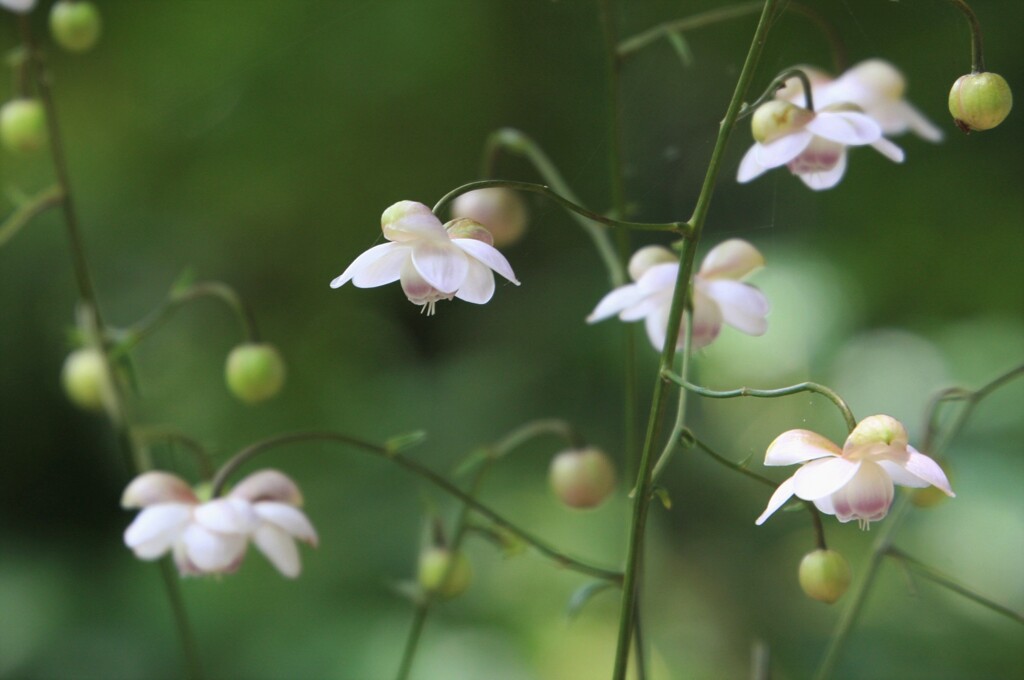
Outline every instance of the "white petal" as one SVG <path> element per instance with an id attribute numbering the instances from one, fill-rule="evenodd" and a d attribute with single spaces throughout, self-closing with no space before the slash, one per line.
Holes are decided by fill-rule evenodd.
<path id="1" fill-rule="evenodd" d="M 645 327 L 649 340 L 656 351 L 661 352 L 663 349 L 667 332 L 668 320 L 670 309 L 668 306 L 659 306 L 652 310 L 645 319 Z"/>
<path id="2" fill-rule="evenodd" d="M 471 260 L 465 281 L 454 296 L 460 299 L 475 304 L 484 304 L 491 299 L 495 291 L 495 282 L 492 270 L 483 264 L 475 260 Z"/>
<path id="3" fill-rule="evenodd" d="M 808 430 L 796 429 L 785 432 L 777 437 L 769 446 L 766 452 L 764 464 L 768 466 L 779 466 L 795 464 L 828 456 L 841 457 L 841 451 L 838 446 L 820 434 Z"/>
<path id="4" fill-rule="evenodd" d="M 149 506 L 143 510 L 127 528 L 124 533 L 124 541 L 127 546 L 137 551 L 141 549 L 143 554 L 138 555 L 144 559 L 151 559 L 164 553 L 179 536 L 191 519 L 192 505 L 177 503 L 162 503 Z"/>
<path id="5" fill-rule="evenodd" d="M 833 494 L 850 482 L 864 463 L 850 461 L 842 458 L 830 457 L 812 461 L 805 464 L 794 474 L 794 494 L 805 500 L 813 500 Z"/>
<path id="6" fill-rule="evenodd" d="M 818 510 L 825 514 L 832 515 L 836 514 L 835 508 L 830 496 L 826 496 L 812 501 Z"/>
<path id="7" fill-rule="evenodd" d="M 764 173 L 768 169 L 757 162 L 757 149 L 759 145 L 755 144 L 746 152 L 739 165 L 737 173 L 737 182 L 742 183 L 746 183 L 754 179 Z"/>
<path id="8" fill-rule="evenodd" d="M 835 508 L 837 517 L 844 522 L 854 518 L 866 522 L 877 521 L 885 517 L 893 500 L 894 491 L 892 479 L 881 466 L 870 461 L 863 461 L 854 477 L 844 486 L 832 494 L 831 500 Z"/>
<path id="9" fill-rule="evenodd" d="M 646 295 L 637 284 L 628 284 L 614 289 L 603 297 L 595 308 L 586 319 L 587 323 L 594 323 L 611 317 L 641 302 Z"/>
<path id="10" fill-rule="evenodd" d="M 916 134 L 926 140 L 936 143 L 942 141 L 944 135 L 941 129 L 935 125 L 917 109 L 907 102 L 900 102 L 904 119 L 907 123 L 909 128 Z"/>
<path id="11" fill-rule="evenodd" d="M 655 312 L 661 306 L 670 306 L 671 300 L 671 296 L 659 295 L 648 295 L 636 304 L 623 310 L 619 315 L 619 319 L 625 322 L 631 322 L 640 320 Z"/>
<path id="12" fill-rule="evenodd" d="M 358 256 L 346 269 L 342 274 L 331 281 L 330 288 L 338 288 L 351 280 L 365 268 L 373 264 L 378 260 L 394 252 L 396 248 L 403 248 L 402 246 L 392 243 L 385 243 L 373 247 Z M 361 287 L 371 287 L 373 286 L 365 285 Z M 384 283 L 392 282 L 393 279 Z M 407 247 L 404 251 L 408 252 Z"/>
<path id="13" fill-rule="evenodd" d="M 301 566 L 298 551 L 293 539 L 284 531 L 272 525 L 265 524 L 256 531 L 253 537 L 253 542 L 282 575 L 289 578 L 295 578 L 300 574 Z"/>
<path id="14" fill-rule="evenodd" d="M 654 294 L 664 292 L 669 292 L 673 291 L 678 274 L 679 266 L 679 262 L 672 262 L 654 265 L 648 268 L 637 281 L 637 285 L 641 291 L 650 294 Z"/>
<path id="15" fill-rule="evenodd" d="M 184 543 L 188 560 L 202 572 L 215 572 L 229 570 L 236 566 L 244 554 L 247 541 L 247 536 L 239 534 L 224 534 L 208 530 L 198 524 L 193 523 L 188 526 L 182 538 Z"/>
<path id="16" fill-rule="evenodd" d="M 747 284 L 729 280 L 714 280 L 704 283 L 704 293 L 718 304 L 724 322 L 747 334 L 756 336 L 763 335 L 767 329 L 766 316 L 770 309 L 768 301 L 760 290 Z"/>
<path id="17" fill-rule="evenodd" d="M 909 472 L 901 465 L 891 460 L 880 460 L 876 463 L 888 474 L 895 484 L 907 487 L 916 488 L 923 488 L 929 486 L 929 483 L 917 477 Z"/>
<path id="18" fill-rule="evenodd" d="M 705 280 L 721 278 L 736 280 L 742 279 L 764 266 L 765 262 L 763 255 L 750 243 L 741 239 L 729 239 L 717 245 L 708 252 L 701 265 L 698 275 Z"/>
<path id="19" fill-rule="evenodd" d="M 706 346 L 716 339 L 720 332 L 723 321 L 723 314 L 716 301 L 702 292 L 701 287 L 694 290 L 692 331 L 691 340 L 693 348 L 701 348 Z"/>
<path id="20" fill-rule="evenodd" d="M 905 155 L 902 149 L 888 139 L 882 138 L 871 144 L 873 148 L 894 162 L 901 163 L 905 160 Z"/>
<path id="21" fill-rule="evenodd" d="M 421 276 L 410 258 L 403 265 L 400 275 L 400 281 L 403 291 L 409 300 L 415 304 L 421 305 L 426 303 L 444 298 L 450 299 L 452 295 L 442 295 Z"/>
<path id="22" fill-rule="evenodd" d="M 6 7 L 8 9 L 13 12 L 23 14 L 29 12 L 34 6 L 37 0 L 0 0 L 0 6 Z"/>
<path id="23" fill-rule="evenodd" d="M 399 243 L 388 243 L 380 245 L 380 256 L 370 262 L 366 263 L 353 273 L 352 280 L 353 285 L 359 288 L 371 288 L 389 284 L 398 280 L 402 266 L 408 261 L 411 255 L 411 249 L 408 245 Z"/>
<path id="24" fill-rule="evenodd" d="M 906 471 L 929 484 L 938 488 L 951 497 L 956 497 L 951 488 L 948 479 L 939 465 L 930 457 L 918 451 L 908 445 L 909 459 L 905 466 Z"/>
<path id="25" fill-rule="evenodd" d="M 481 262 L 508 280 L 516 285 L 520 284 L 506 258 L 493 246 L 475 239 L 454 239 L 450 242 L 460 248 L 477 261 Z"/>
<path id="26" fill-rule="evenodd" d="M 814 135 L 806 129 L 780 138 L 768 144 L 757 144 L 754 148 L 756 162 L 766 168 L 775 168 L 786 164 L 801 154 L 813 140 Z"/>
<path id="27" fill-rule="evenodd" d="M 232 489 L 228 496 L 232 498 L 238 498 L 252 502 L 267 500 L 277 501 L 300 507 L 303 502 L 302 494 L 293 480 L 282 472 L 271 469 L 265 469 L 253 473 L 247 476 Z"/>
<path id="28" fill-rule="evenodd" d="M 269 502 L 261 502 L 254 506 L 257 514 L 261 519 L 274 525 L 285 531 L 292 536 L 310 544 L 316 546 L 318 542 L 318 537 L 314 528 L 304 513 L 298 509 L 285 503 Z"/>
<path id="29" fill-rule="evenodd" d="M 194 517 L 196 522 L 207 529 L 220 533 L 241 534 L 246 534 L 254 530 L 257 524 L 256 516 L 252 508 L 252 504 L 240 498 L 218 498 L 198 506 L 194 511 Z"/>
<path id="30" fill-rule="evenodd" d="M 798 174 L 798 177 L 810 188 L 816 190 L 825 190 L 834 187 L 842 178 L 845 172 L 847 161 L 847 155 L 844 149 L 839 155 L 836 163 L 831 169 L 823 171 L 817 171 Z"/>
<path id="31" fill-rule="evenodd" d="M 454 294 L 462 285 L 467 275 L 469 264 L 467 255 L 450 241 L 441 241 L 423 240 L 414 242 L 412 249 L 412 262 L 416 270 L 430 286 L 445 294 Z M 464 241 L 486 245 L 471 239 L 464 239 Z"/>
<path id="32" fill-rule="evenodd" d="M 792 496 L 794 492 L 793 485 L 793 478 L 791 477 L 780 484 L 771 497 L 765 510 L 755 521 L 756 526 L 764 523 L 766 519 L 787 502 Z"/>
<path id="33" fill-rule="evenodd" d="M 156 471 L 150 471 L 135 477 L 124 490 L 121 500 L 122 508 L 138 508 L 160 503 L 176 502 L 190 504 L 199 502 L 191 487 L 177 476 L 166 472 Z"/>
<path id="34" fill-rule="evenodd" d="M 846 145 L 851 146 L 870 144 L 881 137 L 881 128 L 873 119 L 862 113 L 849 111 L 831 112 L 819 112 L 813 120 L 806 125 L 806 129 L 823 138 Z"/>

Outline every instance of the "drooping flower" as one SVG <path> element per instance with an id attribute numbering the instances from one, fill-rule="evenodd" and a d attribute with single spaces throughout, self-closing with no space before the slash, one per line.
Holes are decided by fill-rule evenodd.
<path id="1" fill-rule="evenodd" d="M 731 239 L 718 245 L 708 253 L 694 278 L 692 344 L 696 349 L 710 344 L 718 335 L 724 322 L 749 335 L 763 335 L 767 329 L 766 316 L 770 308 L 768 301 L 758 289 L 740 281 L 764 265 L 763 255 L 749 243 L 740 239 Z M 648 337 L 653 347 L 660 351 L 664 343 L 670 315 L 673 290 L 679 267 L 678 258 L 668 249 L 658 246 L 647 246 L 637 251 L 629 262 L 629 274 L 635 282 L 618 287 L 605 296 L 587 318 L 587 323 L 594 323 L 615 315 L 627 322 L 644 319 Z M 677 347 L 682 347 L 685 331 L 681 324 Z"/>
<path id="2" fill-rule="evenodd" d="M 34 7 L 36 3 L 36 0 L 0 0 L 0 6 L 1 6 L 13 12 L 22 14 L 31 11 Z"/>
<path id="3" fill-rule="evenodd" d="M 880 125 L 852 104 L 837 104 L 815 111 L 810 111 L 787 101 L 774 100 L 761 105 L 752 117 L 752 131 L 756 142 L 741 160 L 736 179 L 741 183 L 749 182 L 770 169 L 785 165 L 811 189 L 820 190 L 831 188 L 841 180 L 846 168 L 847 147 L 869 145 L 894 162 L 903 162 L 904 154 L 901 149 L 883 136 Z"/>
<path id="4" fill-rule="evenodd" d="M 835 516 L 844 523 L 856 518 L 862 528 L 867 528 L 870 522 L 882 520 L 888 512 L 894 498 L 894 483 L 902 486 L 919 488 L 935 486 L 950 497 L 955 496 L 941 467 L 932 459 L 909 445 L 907 432 L 900 422 L 887 415 L 876 415 L 863 419 L 849 435 L 842 449 L 821 435 L 807 430 L 790 430 L 777 437 L 767 449 L 764 465 L 776 466 L 804 463 L 794 475 L 780 484 L 755 524 L 760 525 L 794 495 L 804 500 L 812 501 L 821 512 Z"/>
<path id="5" fill-rule="evenodd" d="M 402 201 L 391 206 L 382 214 L 382 232 L 389 243 L 374 246 L 356 258 L 343 273 L 331 282 L 331 288 L 337 288 L 350 281 L 357 287 L 368 288 L 399 281 L 408 299 L 429 315 L 433 315 L 437 301 L 457 298 L 475 304 L 485 304 L 493 295 L 495 287 L 492 269 L 514 284 L 520 285 L 507 261 L 493 246 L 492 237 L 483 226 L 468 219 L 457 219 L 443 225 L 426 205 L 410 201 Z"/>
<path id="6" fill-rule="evenodd" d="M 509 189 L 497 187 L 490 187 L 464 193 L 458 196 L 453 203 L 451 211 L 453 218 L 468 218 L 485 227 L 492 236 L 494 246 L 501 247 L 513 244 L 520 240 L 526 230 L 527 216 L 526 205 L 517 192 Z"/>
<path id="7" fill-rule="evenodd" d="M 170 551 L 182 576 L 234 572 L 240 566 L 250 538 L 282 574 L 290 578 L 298 575 L 300 567 L 293 537 L 316 546 L 317 536 L 309 521 L 298 508 L 302 499 L 295 484 L 286 476 L 274 470 L 265 470 L 248 475 L 228 496 L 201 502 L 195 491 L 177 476 L 165 472 L 153 471 L 140 474 L 125 489 L 121 503 L 124 508 L 143 508 L 124 534 L 125 543 L 141 559 L 154 561 Z"/>

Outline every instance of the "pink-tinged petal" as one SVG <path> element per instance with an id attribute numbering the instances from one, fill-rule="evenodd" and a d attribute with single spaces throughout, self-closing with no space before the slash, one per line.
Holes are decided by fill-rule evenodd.
<path id="1" fill-rule="evenodd" d="M 737 183 L 746 183 L 751 181 L 769 169 L 757 162 L 757 150 L 759 145 L 755 144 L 746 152 L 739 165 L 737 173 Z"/>
<path id="2" fill-rule="evenodd" d="M 397 277 L 386 280 L 381 267 L 375 266 L 379 260 L 384 259 L 384 264 L 390 265 L 397 252 L 404 252 L 407 257 L 410 251 L 408 247 L 393 243 L 385 243 L 373 247 L 358 256 L 346 269 L 343 273 L 331 281 L 330 288 L 338 288 L 362 273 L 366 269 L 370 269 L 370 274 L 365 277 L 360 276 L 361 285 L 359 287 L 372 287 L 376 285 L 382 285 L 395 281 Z M 368 283 L 375 280 L 381 281 L 375 284 Z M 385 266 L 383 272 L 387 273 L 387 267 Z"/>
<path id="3" fill-rule="evenodd" d="M 951 498 L 956 496 L 952 490 L 947 477 L 941 467 L 930 457 L 918 451 L 912 447 L 908 446 L 909 458 L 905 466 L 906 471 L 927 483 L 938 488 Z"/>
<path id="4" fill-rule="evenodd" d="M 442 295 L 420 275 L 410 257 L 403 266 L 400 276 L 400 281 L 403 291 L 409 300 L 415 304 L 421 305 L 441 299 L 451 299 L 452 294 Z"/>
<path id="5" fill-rule="evenodd" d="M 773 168 L 785 165 L 800 155 L 812 142 L 814 136 L 809 130 L 804 130 L 782 137 L 768 144 L 761 144 L 755 145 L 754 150 L 756 162 L 766 168 Z"/>
<path id="6" fill-rule="evenodd" d="M 871 146 L 880 153 L 896 163 L 901 163 L 905 160 L 905 155 L 902 149 L 888 139 L 882 138 L 877 141 L 872 143 Z"/>
<path id="7" fill-rule="evenodd" d="M 900 464 L 891 460 L 883 460 L 874 461 L 888 474 L 894 483 L 902 486 L 914 488 L 923 488 L 929 486 L 929 483 L 917 477 L 909 472 Z"/>
<path id="8" fill-rule="evenodd" d="M 300 490 L 292 479 L 280 471 L 271 469 L 265 469 L 253 473 L 247 476 L 232 489 L 228 496 L 230 498 L 237 498 L 251 502 L 271 500 L 298 506 L 303 505 L 303 498 Z"/>
<path id="9" fill-rule="evenodd" d="M 793 478 L 791 477 L 780 484 L 771 497 L 765 510 L 755 521 L 756 526 L 762 525 L 770 516 L 787 502 L 794 495 Z"/>
<path id="10" fill-rule="evenodd" d="M 303 512 L 292 506 L 283 503 L 267 502 L 255 504 L 255 510 L 257 514 L 264 522 L 268 522 L 283 530 L 291 536 L 310 544 L 315 547 L 318 543 L 318 537 L 316 531 Z"/>
<path id="11" fill-rule="evenodd" d="M 151 471 L 142 474 L 133 479 L 125 489 L 121 499 L 121 507 L 126 508 L 138 508 L 160 503 L 176 502 L 185 504 L 198 503 L 198 500 L 190 486 L 177 476 L 166 472 L 156 471 Z"/>
<path id="12" fill-rule="evenodd" d="M 493 246 L 475 239 L 455 239 L 450 242 L 461 249 L 472 258 L 482 263 L 516 285 L 520 284 L 506 258 Z"/>
<path id="13" fill-rule="evenodd" d="M 766 452 L 764 465 L 769 466 L 782 466 L 795 464 L 830 456 L 839 457 L 842 453 L 838 446 L 823 436 L 812 431 L 800 429 L 796 429 L 782 433 L 770 444 Z"/>
<path id="14" fill-rule="evenodd" d="M 760 290 L 747 284 L 725 279 L 708 281 L 703 284 L 703 292 L 717 303 L 725 323 L 747 334 L 755 336 L 763 335 L 767 329 L 766 316 L 770 309 L 768 301 Z"/>
<path id="15" fill-rule="evenodd" d="M 817 191 L 829 189 L 837 185 L 842 178 L 845 172 L 847 164 L 845 149 L 838 157 L 834 166 L 830 169 L 822 171 L 810 171 L 798 173 L 798 177 L 810 188 Z"/>
<path id="16" fill-rule="evenodd" d="M 628 284 L 614 289 L 603 297 L 590 315 L 586 318 L 586 322 L 591 324 L 611 317 L 641 302 L 646 295 L 637 284 Z"/>
<path id="17" fill-rule="evenodd" d="M 858 448 L 878 444 L 890 445 L 901 451 L 908 445 L 908 436 L 905 428 L 899 420 L 887 415 L 873 415 L 861 420 L 847 438 L 843 450 L 848 455 L 852 455 Z"/>
<path id="18" fill-rule="evenodd" d="M 188 549 L 184 542 L 178 542 L 174 544 L 173 553 L 173 558 L 178 571 L 181 576 L 198 576 L 203 573 L 196 565 L 192 563 L 188 556 Z"/>
<path id="19" fill-rule="evenodd" d="M 648 336 L 649 340 L 656 351 L 661 352 L 663 348 L 667 332 L 670 307 L 666 306 L 659 306 L 652 310 L 645 319 L 645 329 Z"/>
<path id="20" fill-rule="evenodd" d="M 880 465 L 869 461 L 864 461 L 860 465 L 856 475 L 845 485 L 832 494 L 831 499 L 836 511 L 836 515 L 842 523 L 857 518 L 865 527 L 868 522 L 881 520 L 888 512 L 893 500 L 894 490 L 892 479 Z"/>
<path id="21" fill-rule="evenodd" d="M 401 201 L 394 204 L 384 211 L 381 218 L 382 232 L 389 241 L 402 242 L 408 242 L 422 239 L 447 240 L 448 236 L 440 220 L 434 215 L 429 207 L 421 203 L 410 201 Z"/>
<path id="22" fill-rule="evenodd" d="M 698 274 L 703 280 L 724 279 L 741 280 L 764 266 L 765 262 L 763 255 L 750 243 L 741 239 L 729 239 L 717 245 L 708 252 L 703 261 Z"/>
<path id="23" fill-rule="evenodd" d="M 862 113 L 850 111 L 840 111 L 834 112 L 824 111 L 819 113 L 806 125 L 806 129 L 820 137 L 849 146 L 866 145 L 878 140 L 882 134 L 880 126 L 870 117 Z"/>
<path id="24" fill-rule="evenodd" d="M 227 534 L 246 534 L 254 530 L 258 523 L 252 504 L 240 498 L 218 498 L 203 504 L 195 508 L 194 515 L 196 523 L 212 531 Z"/>
<path id="25" fill-rule="evenodd" d="M 177 503 L 161 503 L 146 507 L 124 531 L 124 541 L 126 546 L 133 549 L 138 557 L 145 559 L 154 559 L 165 553 L 178 538 L 191 519 L 192 505 Z"/>
<path id="26" fill-rule="evenodd" d="M 468 257 L 460 248 L 453 246 L 451 241 L 422 240 L 414 243 L 412 249 L 412 262 L 416 270 L 430 286 L 445 294 L 454 294 L 463 284 L 469 269 Z M 474 243 L 486 245 L 471 239 L 465 239 L 465 243 Z"/>
<path id="27" fill-rule="evenodd" d="M 849 483 L 857 475 L 859 468 L 863 465 L 861 461 L 854 462 L 843 458 L 829 457 L 829 458 L 814 460 L 805 464 L 793 475 L 794 485 L 794 493 L 799 497 L 805 500 L 813 500 L 826 496 L 832 495 Z"/>
<path id="28" fill-rule="evenodd" d="M 295 578 L 301 573 L 301 563 L 297 548 L 292 538 L 284 531 L 272 525 L 262 525 L 253 536 L 253 541 L 256 546 L 281 574 L 288 578 Z"/>
<path id="29" fill-rule="evenodd" d="M 717 338 L 721 330 L 724 314 L 715 300 L 702 292 L 702 287 L 697 287 L 694 292 L 691 343 L 694 348 L 701 348 L 707 346 Z"/>
<path id="30" fill-rule="evenodd" d="M 835 515 L 836 511 L 830 496 L 826 496 L 812 501 L 818 510 L 824 514 Z"/>
<path id="31" fill-rule="evenodd" d="M 245 552 L 247 541 L 247 536 L 239 534 L 224 534 L 212 531 L 198 524 L 190 524 L 184 533 L 182 540 L 185 546 L 187 558 L 197 569 L 203 572 L 216 572 L 228 570 L 237 564 Z"/>
<path id="32" fill-rule="evenodd" d="M 492 270 L 483 264 L 475 260 L 471 260 L 467 276 L 460 289 L 456 292 L 455 297 L 473 304 L 484 304 L 491 299 L 495 291 L 495 282 Z"/>

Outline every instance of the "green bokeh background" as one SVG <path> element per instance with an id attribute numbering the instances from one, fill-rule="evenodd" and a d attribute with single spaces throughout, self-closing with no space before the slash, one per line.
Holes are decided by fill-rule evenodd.
<path id="1" fill-rule="evenodd" d="M 289 363 L 289 381 L 278 399 L 250 408 L 232 399 L 221 378 L 226 355 L 240 339 L 235 320 L 212 300 L 186 308 L 136 352 L 139 423 L 177 427 L 206 444 L 221 461 L 250 442 L 286 430 L 330 428 L 375 440 L 422 428 L 430 437 L 410 454 L 439 471 L 451 471 L 466 453 L 532 418 L 562 417 L 622 461 L 622 324 L 582 322 L 608 287 L 599 262 L 575 223 L 561 209 L 530 197 L 530 235 L 506 252 L 523 286 L 500 285 L 490 304 L 442 303 L 435 318 L 422 317 L 396 287 L 330 290 L 327 283 L 379 237 L 379 214 L 398 199 L 428 202 L 478 176 L 482 141 L 492 129 L 512 125 L 538 139 L 588 206 L 608 208 L 607 123 L 601 33 L 594 2 L 523 0 L 154 0 L 99 2 L 106 30 L 95 52 L 75 57 L 46 45 L 88 251 L 105 316 L 125 326 L 153 308 L 184 269 L 236 286 Z M 840 187 L 814 194 L 783 170 L 741 187 L 731 179 L 750 138 L 744 125 L 731 141 L 704 244 L 741 236 L 763 250 L 769 266 L 754 279 L 774 304 L 767 336 L 753 339 L 730 330 L 694 359 L 695 377 L 711 387 L 778 386 L 812 378 L 845 394 L 858 417 L 884 411 L 904 421 L 919 442 L 924 405 L 935 389 L 952 384 L 977 387 L 1024 359 L 1024 199 L 1020 113 L 992 132 L 962 136 L 945 112 L 948 87 L 970 65 L 966 27 L 955 9 L 935 0 L 806 2 L 839 25 L 853 61 L 884 56 L 907 73 L 910 99 L 948 133 L 940 146 L 904 136 L 905 165 L 856 149 Z M 132 516 L 117 505 L 128 476 L 106 422 L 71 408 L 58 386 L 76 296 L 62 224 L 51 211 L 0 250 L 0 676 L 15 678 L 169 678 L 183 675 L 173 624 L 156 567 L 136 561 L 120 539 Z M 302 551 L 305 572 L 294 582 L 282 578 L 253 550 L 238 574 L 181 583 L 210 677 L 386 679 L 394 674 L 413 608 L 393 588 L 412 574 L 428 507 L 449 521 L 458 507 L 394 466 L 334 447 L 305 444 L 268 454 L 257 465 L 283 468 L 301 484 L 322 545 Z M 768 491 L 694 453 L 674 461 L 664 481 L 675 505 L 652 512 L 645 607 L 654 678 L 745 678 L 753 641 L 769 645 L 777 679 L 809 677 L 842 610 L 805 599 L 796 581 L 796 564 L 814 542 L 806 518 L 794 512 L 754 527 Z M 428 624 L 413 677 L 579 680 L 608 677 L 617 624 L 617 597 L 602 593 L 571 623 L 564 604 L 585 579 L 529 552 L 510 560 L 476 538 L 467 547 L 477 576 L 469 593 L 437 608 Z M 628 203 L 638 221 L 688 217 L 755 21 L 752 16 L 687 36 L 695 62 L 686 69 L 664 40 L 626 64 L 621 74 Z M 957 499 L 911 516 L 895 537 L 903 549 L 1018 612 L 1024 609 L 1023 382 L 991 396 L 948 452 Z M 1024 675 L 1022 627 L 886 563 L 836 675 L 843 678 L 1009 678 Z M 567 511 L 549 494 L 544 476 L 559 442 L 540 439 L 500 465 L 482 493 L 485 502 L 574 554 L 614 566 L 625 552 L 628 483 L 596 512 Z M 765 446 L 782 430 L 809 426 L 841 441 L 843 424 L 826 402 L 802 396 L 772 401 L 690 403 L 693 430 L 735 461 L 751 456 L 758 471 Z M 990 66 L 1022 93 L 1022 4 L 977 0 Z M 787 14 L 772 32 L 754 88 L 794 62 L 828 65 L 828 45 L 805 19 Z M 0 155 L 0 215 L 53 180 L 47 159 Z M 635 0 L 616 3 L 621 35 L 724 3 Z M 862 570 L 873 536 L 830 520 L 828 539 Z M 641 396 L 650 393 L 655 357 L 640 334 Z M 195 479 L 185 454 L 157 450 L 157 464 Z M 537 180 L 528 164 L 505 157 L 498 164 L 503 178 Z M 0 11 L 0 50 L 17 45 L 15 20 Z M 43 33 L 48 0 L 42 1 L 32 21 Z M 0 89 L 6 99 L 13 86 L 6 71 Z"/>

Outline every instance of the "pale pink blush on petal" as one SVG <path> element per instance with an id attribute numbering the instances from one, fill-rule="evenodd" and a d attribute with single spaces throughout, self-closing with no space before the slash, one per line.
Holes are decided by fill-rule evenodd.
<path id="1" fill-rule="evenodd" d="M 842 458 L 831 457 L 812 461 L 805 464 L 793 475 L 794 485 L 794 494 L 805 500 L 813 500 L 830 495 L 842 488 L 854 478 L 863 464 L 859 462 L 853 462 Z"/>
<path id="2" fill-rule="evenodd" d="M 868 522 L 881 520 L 887 514 L 893 500 L 894 490 L 892 479 L 878 464 L 864 460 L 855 476 L 844 486 L 832 495 L 832 501 L 837 511 L 837 516 L 842 522 L 855 518 L 861 521 L 865 527 Z"/>
<path id="3" fill-rule="evenodd" d="M 793 482 L 793 478 L 791 477 L 780 484 L 772 495 L 764 512 L 755 520 L 755 524 L 759 526 L 763 524 L 770 516 L 787 502 L 794 495 Z"/>
<path id="4" fill-rule="evenodd" d="M 812 431 L 800 429 L 796 429 L 785 432 L 777 437 L 769 446 L 766 452 L 765 461 L 765 466 L 780 466 L 796 464 L 828 456 L 839 457 L 842 453 L 838 446 L 823 436 Z"/>
<path id="5" fill-rule="evenodd" d="M 698 288 L 694 293 L 692 330 L 691 341 L 694 348 L 705 347 L 715 340 L 720 333 L 723 322 L 722 310 L 714 299 L 706 295 Z"/>
<path id="6" fill-rule="evenodd" d="M 952 490 L 947 477 L 939 465 L 930 457 L 918 451 L 908 445 L 909 459 L 905 466 L 907 471 L 925 482 L 938 488 L 951 497 L 956 497 Z"/>
<path id="7" fill-rule="evenodd" d="M 844 149 L 836 159 L 835 163 L 830 169 L 824 170 L 810 170 L 802 172 L 798 172 L 794 171 L 805 185 L 812 189 L 817 191 L 830 189 L 837 185 L 842 178 L 845 172 L 847 164 L 847 157 Z"/>
<path id="8" fill-rule="evenodd" d="M 303 505 L 303 497 L 298 487 L 292 479 L 280 471 L 269 469 L 265 469 L 253 473 L 247 476 L 232 489 L 228 496 L 253 502 L 265 500 L 272 500 L 298 506 Z"/>
<path id="9" fill-rule="evenodd" d="M 122 508 L 133 508 L 144 507 L 159 503 L 178 502 L 188 504 L 199 502 L 191 487 L 176 475 L 159 471 L 150 471 L 135 477 L 124 490 L 121 500 Z"/>

